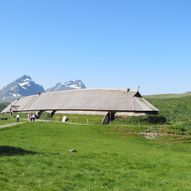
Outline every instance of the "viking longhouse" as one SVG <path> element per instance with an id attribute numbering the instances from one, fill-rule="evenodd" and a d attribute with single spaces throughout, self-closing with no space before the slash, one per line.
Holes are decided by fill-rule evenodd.
<path id="1" fill-rule="evenodd" d="M 38 112 L 40 113 L 46 111 L 51 111 L 53 117 L 55 112 L 71 112 L 76 113 L 83 112 L 87 114 L 94 112 L 101 112 L 105 113 L 106 121 L 111 120 L 108 118 L 114 118 L 116 113 L 120 113 L 149 114 L 158 114 L 159 110 L 143 98 L 138 91 L 133 91 L 129 89 L 125 90 L 118 90 L 96 89 L 85 89 L 81 90 L 77 90 L 63 91 L 54 92 L 40 93 L 36 95 L 31 96 L 23 97 L 14 101 L 6 108 L 1 113 L 18 112 Z"/>

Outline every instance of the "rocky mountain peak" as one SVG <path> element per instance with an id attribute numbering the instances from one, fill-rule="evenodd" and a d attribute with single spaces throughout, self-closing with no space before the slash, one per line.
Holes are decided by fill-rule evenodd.
<path id="1" fill-rule="evenodd" d="M 19 97 L 27 96 L 32 95 L 34 95 L 40 92 L 44 92 L 44 90 L 43 86 L 40 85 L 33 81 L 31 77 L 26 75 L 23 75 L 23 76 L 17 79 L 6 86 L 0 90 L 0 102 L 11 101 Z"/>
<path id="2" fill-rule="evenodd" d="M 58 82 L 56 85 L 51 88 L 47 89 L 48 92 L 57 91 L 69 90 L 76 89 L 84 89 L 86 88 L 82 81 L 80 80 L 69 80 L 71 81 L 67 81 L 63 83 L 62 82 Z"/>
<path id="3" fill-rule="evenodd" d="M 37 84 L 35 81 L 33 81 L 31 77 L 27 75 L 24 75 L 9 84 L 0 90 L 0 102 L 10 102 L 20 97 L 32 95 L 34 95 L 40 92 L 44 92 L 45 91 L 42 85 Z M 47 90 L 48 92 L 57 91 L 67 90 L 78 89 L 82 89 L 86 88 L 82 81 L 80 80 L 69 80 L 71 81 L 62 82 L 58 82 L 54 87 L 50 88 Z"/>

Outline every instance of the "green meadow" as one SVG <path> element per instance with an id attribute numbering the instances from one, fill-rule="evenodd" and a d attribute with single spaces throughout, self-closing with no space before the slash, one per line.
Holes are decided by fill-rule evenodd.
<path id="1" fill-rule="evenodd" d="M 141 136 L 134 136 L 118 131 L 112 126 L 91 126 L 69 125 L 52 122 L 48 123 L 38 122 L 33 123 L 25 122 L 27 123 L 10 128 L 0 130 L 0 186 L 1 190 L 16 190 L 20 191 L 33 190 L 37 191 L 78 190 L 174 190 L 190 190 L 191 186 L 190 178 L 191 176 L 191 153 L 190 138 L 174 138 L 168 137 L 158 138 L 154 140 L 148 140 Z M 68 152 L 73 148 L 78 152 Z"/>
<path id="2" fill-rule="evenodd" d="M 57 115 L 54 116 L 53 121 L 47 122 L 29 122 L 25 119 L 27 114 L 20 115 L 22 124 L 0 130 L 0 190 L 7 191 L 108 191 L 164 191 L 168 190 L 179 191 L 190 191 L 191 187 L 191 120 L 191 96 L 175 97 L 166 99 L 162 98 L 149 98 L 149 100 L 161 110 L 160 119 L 166 118 L 166 123 L 155 123 L 157 119 L 152 120 L 148 117 L 130 118 L 120 118 L 108 125 L 100 125 L 102 118 L 98 116 L 86 116 L 68 115 L 68 124 L 59 122 L 63 116 Z M 144 135 L 145 131 L 159 134 L 153 139 L 146 139 Z M 16 122 L 14 117 L 7 116 L 9 120 L 0 120 L 0 125 Z M 46 112 L 41 118 L 49 119 Z M 76 152 L 70 152 L 73 148 Z"/>

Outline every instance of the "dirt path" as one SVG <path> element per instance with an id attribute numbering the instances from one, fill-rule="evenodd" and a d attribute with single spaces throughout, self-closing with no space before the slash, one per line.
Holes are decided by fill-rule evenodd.
<path id="1" fill-rule="evenodd" d="M 15 123 L 11 123 L 3 125 L 0 125 L 0 129 L 6 128 L 18 125 L 19 124 L 23 124 L 25 122 L 18 122 L 20 123 L 17 122 Z"/>

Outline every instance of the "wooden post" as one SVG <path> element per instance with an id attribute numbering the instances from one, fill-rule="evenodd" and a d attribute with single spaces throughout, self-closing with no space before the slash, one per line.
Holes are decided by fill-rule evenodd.
<path id="1" fill-rule="evenodd" d="M 112 118 L 112 113 L 110 111 L 110 118 L 109 116 L 110 124 L 111 126 Z"/>

